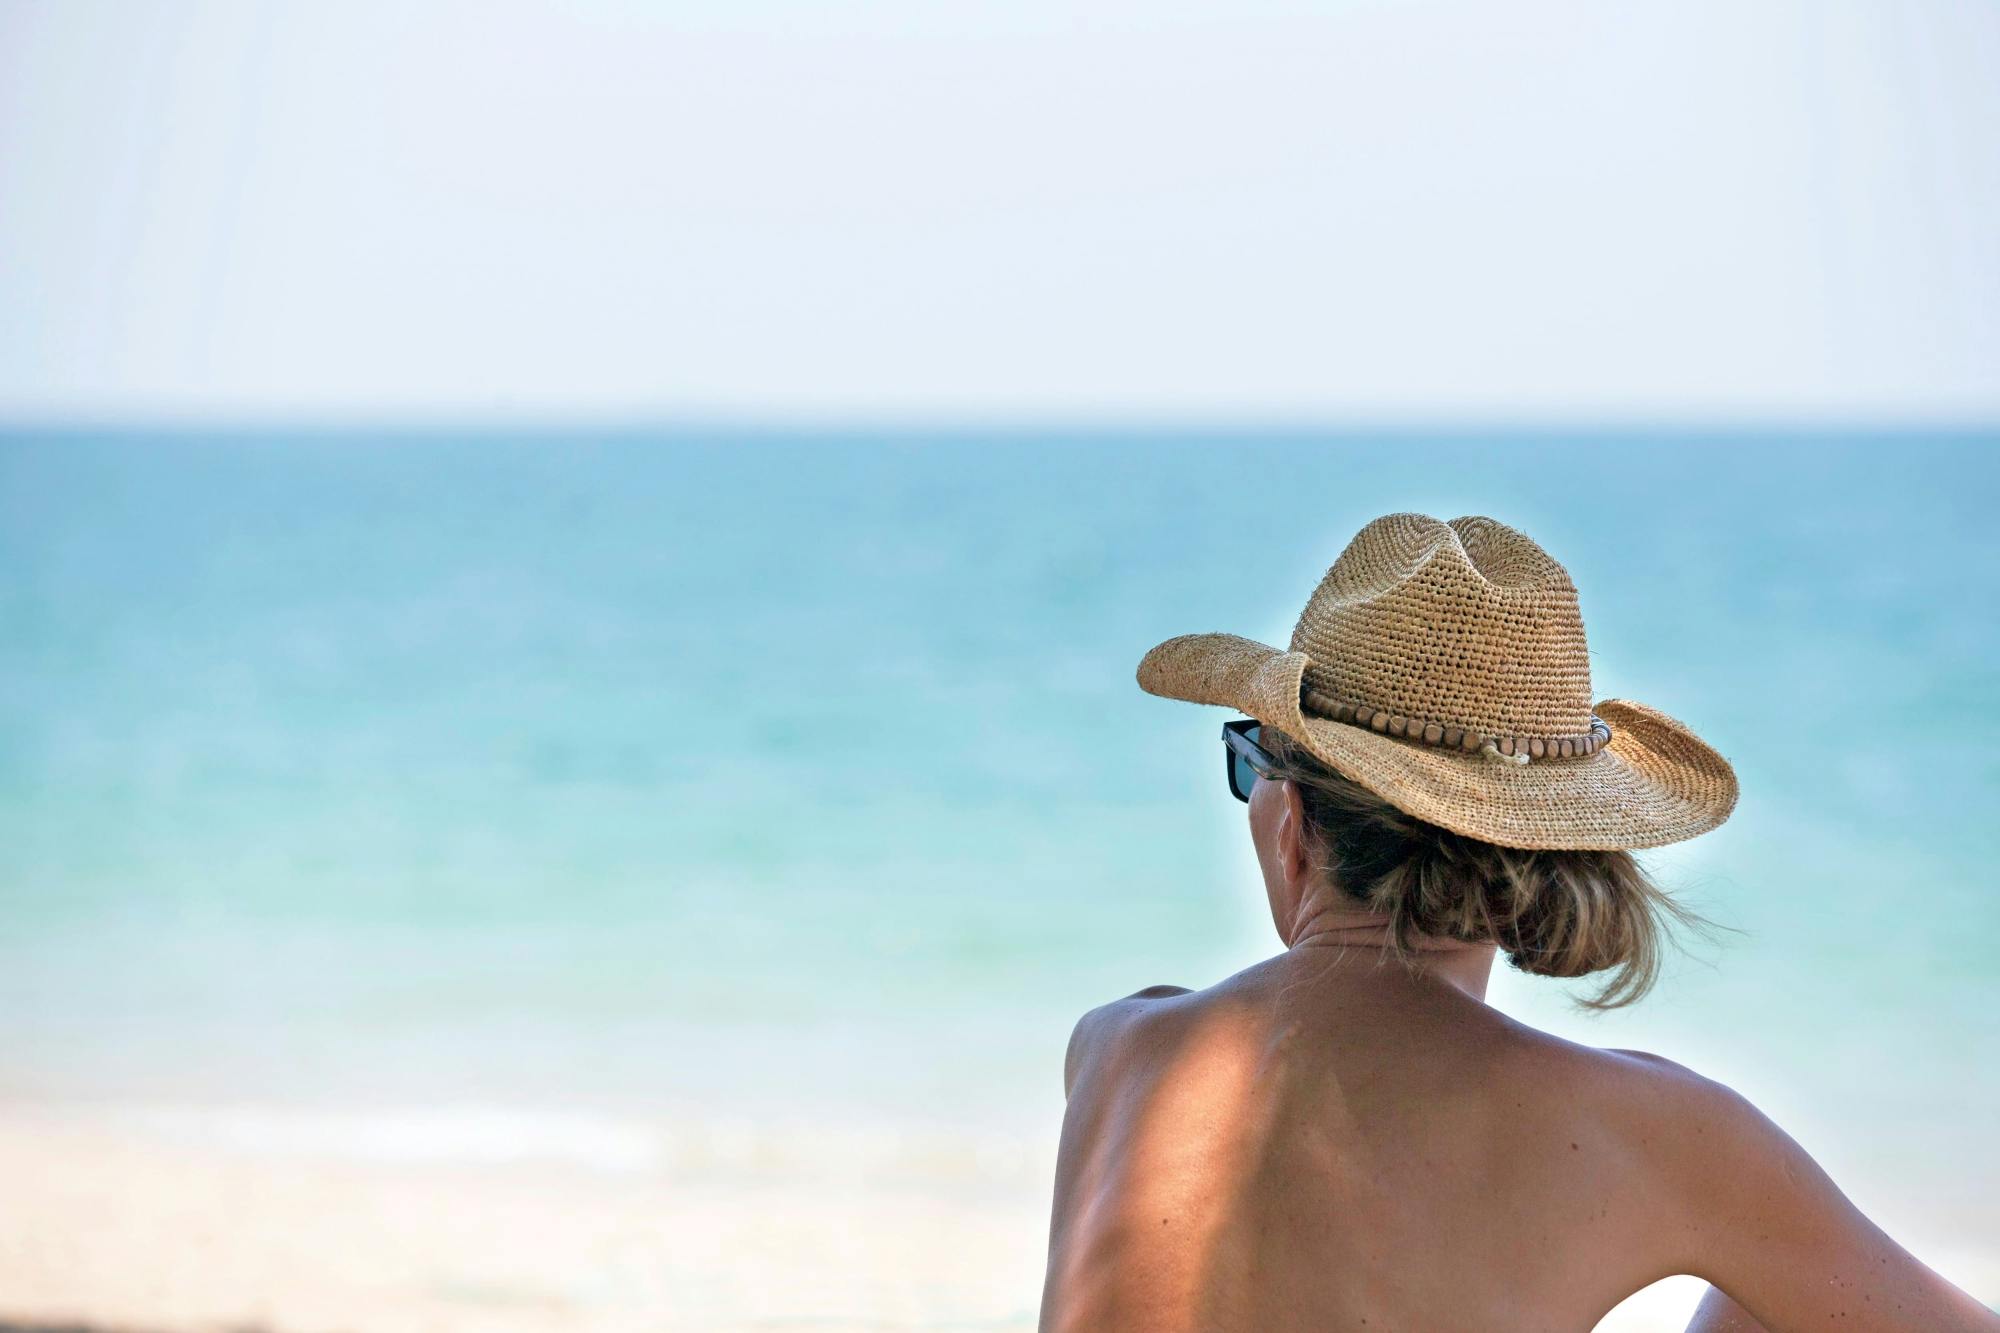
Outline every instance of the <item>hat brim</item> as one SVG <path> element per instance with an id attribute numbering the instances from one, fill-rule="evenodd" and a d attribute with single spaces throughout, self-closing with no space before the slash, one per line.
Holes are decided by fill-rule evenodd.
<path id="1" fill-rule="evenodd" d="M 1738 783 L 1729 762 L 1678 721 L 1646 705 L 1624 700 L 1601 700 L 1592 710 L 1613 729 L 1610 743 L 1593 755 L 1517 764 L 1388 736 L 1359 726 L 1304 715 L 1299 693 L 1308 658 L 1234 635 L 1199 633 L 1168 640 L 1147 653 L 1137 670 L 1140 688 L 1161 697 L 1231 707 L 1296 739 L 1324 763 L 1410 815 L 1469 837 L 1512 848 L 1564 850 L 1631 850 L 1662 846 L 1697 836 L 1724 823 L 1737 801 Z"/>

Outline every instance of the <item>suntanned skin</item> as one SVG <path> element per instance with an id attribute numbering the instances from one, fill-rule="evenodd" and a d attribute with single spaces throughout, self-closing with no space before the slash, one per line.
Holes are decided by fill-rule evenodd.
<path id="1" fill-rule="evenodd" d="M 1331 944 L 1314 922 L 1342 899 L 1311 869 L 1300 834 L 1303 811 L 1293 784 L 1258 781 L 1250 805 L 1250 824 L 1284 952 L 1202 992 L 1157 986 L 1087 1013 L 1071 1038 L 1042 1333 L 1282 1333 L 1286 1330 L 1587 1330 L 1624 1297 L 1666 1275 L 1696 1274 L 1713 1284 L 1689 1328 L 1747 1333 L 1799 1330 L 2000 1330 L 2000 1318 L 1927 1268 L 1862 1216 L 1797 1144 L 1731 1090 L 1655 1055 L 1578 1046 L 1516 1023 L 1483 1003 L 1493 949 L 1431 954 L 1416 974 L 1374 949 Z"/>

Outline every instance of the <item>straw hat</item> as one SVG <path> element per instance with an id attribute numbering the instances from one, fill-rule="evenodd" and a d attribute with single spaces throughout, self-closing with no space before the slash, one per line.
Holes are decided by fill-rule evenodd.
<path id="1" fill-rule="evenodd" d="M 1518 849 L 1635 849 L 1683 841 L 1720 825 L 1732 811 L 1739 790 L 1731 764 L 1681 723 L 1646 705 L 1619 699 L 1591 703 L 1589 661 L 1576 590 L 1565 569 L 1527 536 L 1488 517 L 1463 517 L 1445 523 L 1423 514 L 1392 514 L 1371 522 L 1354 538 L 1312 594 L 1285 651 L 1226 633 L 1173 638 L 1149 651 L 1137 670 L 1142 689 L 1169 698 L 1232 707 L 1288 735 L 1328 765 L 1412 816 L 1470 837 Z"/>

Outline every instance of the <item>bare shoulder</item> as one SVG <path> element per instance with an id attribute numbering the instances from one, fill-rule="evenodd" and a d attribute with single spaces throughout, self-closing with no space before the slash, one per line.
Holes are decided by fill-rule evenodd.
<path id="1" fill-rule="evenodd" d="M 1503 1018 L 1510 1044 L 1523 1070 L 1556 1097 L 1614 1116 L 1626 1115 L 1649 1125 L 1685 1120 L 1708 1122 L 1721 1118 L 1747 1130 L 1755 1109 L 1728 1087 L 1670 1059 L 1642 1050 L 1595 1047 L 1571 1041 Z"/>
<path id="2" fill-rule="evenodd" d="M 1643 1050 L 1593 1047 L 1534 1032 L 1535 1062 L 1544 1088 L 1594 1120 L 1670 1195 L 1681 1194 L 1691 1207 L 1702 1208 L 1714 1202 L 1705 1192 L 1717 1160 L 1776 1162 L 1804 1156 L 1803 1151 L 1746 1098 L 1727 1085 L 1671 1059 Z"/>
<path id="3" fill-rule="evenodd" d="M 1705 1206 L 1713 1201 L 1700 1193 L 1711 1184 L 1717 1162 L 1731 1162 L 1738 1168 L 1754 1164 L 1791 1171 L 1811 1161 L 1802 1148 L 1743 1095 L 1728 1085 L 1673 1060 L 1642 1050 L 1584 1047 L 1592 1077 L 1603 1098 L 1601 1104 L 1629 1128 L 1663 1172 L 1696 1192 L 1695 1202 Z"/>
<path id="4" fill-rule="evenodd" d="M 1172 1028 L 1175 1015 L 1171 1003 L 1197 994 L 1188 988 L 1172 985 L 1154 985 L 1087 1011 L 1074 1025 L 1065 1058 L 1065 1094 L 1071 1093 L 1086 1070 L 1110 1061 L 1144 1026 L 1156 1039 L 1164 1028 Z"/>

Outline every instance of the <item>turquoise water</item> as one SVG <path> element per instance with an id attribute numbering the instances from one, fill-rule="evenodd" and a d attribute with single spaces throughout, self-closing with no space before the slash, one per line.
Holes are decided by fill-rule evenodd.
<path id="1" fill-rule="evenodd" d="M 1580 584 L 1599 695 L 1641 698 L 1691 723 L 1738 765 L 1744 799 L 1723 831 L 1654 859 L 1666 881 L 1737 934 L 1698 947 L 1637 1010 L 1590 1019 L 1553 983 L 1503 977 L 1495 1002 L 1583 1041 L 1647 1046 L 1733 1081 L 1882 1201 L 1913 1182 L 1970 1202 L 2000 1186 L 1989 1135 L 2000 1053 L 1993 1016 L 2000 779 L 2000 435 L 1873 434 L 729 434 L 15 434 L 0 441 L 0 1092 L 40 1099 L 638 1106 L 755 1115 L 779 1106 L 837 1120 L 1045 1126 L 1059 1110 L 1062 1042 L 1080 1010 L 1153 981 L 1201 985 L 1269 951 L 1258 886 L 1216 756 L 1221 713 L 1148 698 L 1131 681 L 1140 653 L 1169 634 L 1223 628 L 1280 642 L 1316 578 L 1363 521 L 1393 509 L 1494 514 L 1543 540 Z"/>

